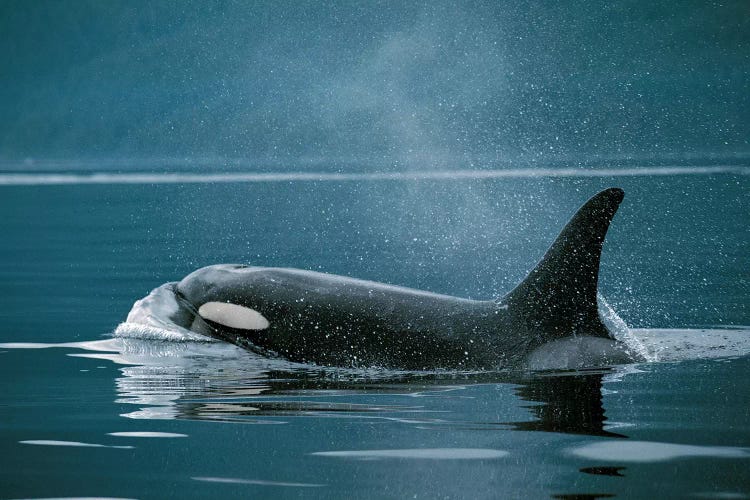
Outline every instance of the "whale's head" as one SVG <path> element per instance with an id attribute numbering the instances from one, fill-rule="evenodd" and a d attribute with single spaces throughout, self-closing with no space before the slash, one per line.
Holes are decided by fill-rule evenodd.
<path id="1" fill-rule="evenodd" d="M 205 267 L 190 274 L 176 285 L 176 293 L 182 305 L 193 313 L 189 325 L 184 325 L 194 331 L 210 335 L 217 330 L 246 330 L 253 331 L 264 330 L 270 327 L 270 322 L 250 299 L 252 295 L 247 293 L 248 278 L 256 268 L 242 264 L 219 264 Z"/>

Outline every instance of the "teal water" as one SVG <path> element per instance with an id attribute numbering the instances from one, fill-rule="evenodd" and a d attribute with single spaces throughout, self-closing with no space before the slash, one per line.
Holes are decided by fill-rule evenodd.
<path id="1" fill-rule="evenodd" d="M 520 1 L 314 2 L 180 1 L 28 2 L 0 1 L 0 477 L 0 498 L 99 497 L 136 498 L 750 498 L 749 260 L 750 19 L 746 0 L 661 2 Z M 570 373 L 410 373 L 378 369 L 338 370 L 265 359 L 224 344 L 124 322 L 135 301 L 202 266 L 225 262 L 312 269 L 477 299 L 500 296 L 525 276 L 575 209 L 597 190 L 615 185 L 627 193 L 604 247 L 601 274 L 602 307 L 629 343 L 645 348 L 649 363 Z"/>
<path id="2" fill-rule="evenodd" d="M 194 183 L 1 185 L 0 291 L 5 302 L 0 311 L 0 497 L 204 498 L 208 497 L 309 498 L 750 498 L 750 345 L 749 198 L 747 172 L 741 168 L 730 172 L 689 175 L 549 176 L 532 175 L 493 179 L 297 180 L 222 183 Z M 224 343 L 194 341 L 120 327 L 135 300 L 199 267 L 221 262 L 300 267 L 474 298 L 500 296 L 526 274 L 577 207 L 598 189 L 620 185 L 627 194 L 604 245 L 600 289 L 606 300 L 655 358 L 653 362 L 594 371 L 559 373 L 409 373 L 379 369 L 339 370 L 267 360 Z"/>
<path id="3" fill-rule="evenodd" d="M 657 2 L 570 0 L 564 3 L 526 0 L 418 1 L 249 2 L 240 0 L 163 2 L 138 0 L 78 3 L 11 1 L 0 2 L 0 167 L 19 169 L 59 167 L 130 168 L 136 161 L 177 169 L 189 164 L 206 166 L 334 169 L 469 168 L 475 165 L 560 166 L 624 163 L 628 165 L 717 162 L 747 163 L 750 153 L 750 93 L 746 92 L 750 71 L 750 22 L 746 0 Z"/>

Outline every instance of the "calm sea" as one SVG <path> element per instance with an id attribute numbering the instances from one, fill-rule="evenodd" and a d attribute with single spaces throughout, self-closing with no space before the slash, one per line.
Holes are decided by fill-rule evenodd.
<path id="1" fill-rule="evenodd" d="M 118 175 L 57 177 L 43 172 L 23 179 L 0 175 L 0 297 L 0 498 L 91 497 L 138 498 L 620 498 L 750 498 L 750 188 L 747 168 L 603 170 L 594 175 L 527 171 L 516 175 L 321 176 L 291 175 L 231 178 Z M 473 298 L 499 297 L 527 274 L 578 206 L 599 189 L 619 185 L 627 196 L 611 227 L 602 258 L 600 292 L 655 358 L 654 362 L 590 371 L 558 373 L 413 373 L 384 370 L 335 370 L 265 359 L 223 343 L 194 341 L 146 332 L 112 335 L 137 300 L 162 283 L 178 280 L 200 266 L 224 262 L 311 269 Z"/>

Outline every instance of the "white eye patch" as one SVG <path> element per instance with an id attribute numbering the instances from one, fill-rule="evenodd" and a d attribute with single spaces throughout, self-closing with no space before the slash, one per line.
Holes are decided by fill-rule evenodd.
<path id="1" fill-rule="evenodd" d="M 228 327 L 233 328 L 251 330 L 261 330 L 269 327 L 270 323 L 264 316 L 254 309 L 230 303 L 216 302 L 208 302 L 199 307 L 198 314 L 203 318 Z"/>

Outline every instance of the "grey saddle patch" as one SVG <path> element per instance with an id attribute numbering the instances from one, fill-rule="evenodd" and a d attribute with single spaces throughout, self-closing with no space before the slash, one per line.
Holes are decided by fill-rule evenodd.
<path id="1" fill-rule="evenodd" d="M 632 362 L 632 356 L 628 354 L 623 345 L 615 341 L 599 337 L 585 336 L 578 336 L 558 340 L 546 343 L 531 352 L 527 359 L 527 368 L 533 370 L 553 370 L 578 369 L 602 366 L 608 366 Z"/>

